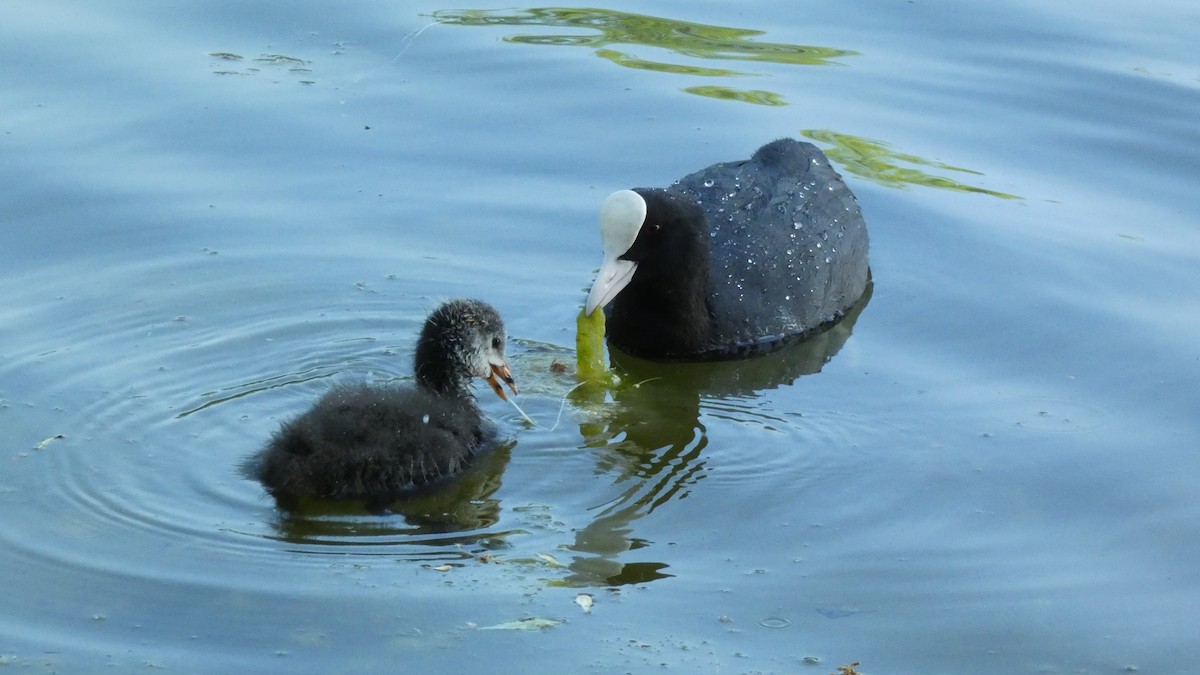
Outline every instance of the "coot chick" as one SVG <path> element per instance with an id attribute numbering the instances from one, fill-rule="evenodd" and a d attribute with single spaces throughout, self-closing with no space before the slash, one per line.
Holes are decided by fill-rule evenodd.
<path id="1" fill-rule="evenodd" d="M 829 328 L 864 294 L 868 280 L 868 235 L 854 196 L 817 146 L 786 138 L 763 145 L 749 160 L 717 164 L 688 175 L 667 189 L 643 188 L 615 192 L 605 200 L 599 213 L 604 260 L 587 300 L 586 313 L 608 305 L 607 336 L 611 346 L 632 355 L 655 360 L 694 361 L 744 358 L 769 352 Z"/>
<path id="2" fill-rule="evenodd" d="M 369 508 L 378 508 L 413 490 L 461 471 L 486 445 L 493 430 L 478 408 L 469 386 L 473 377 L 485 378 L 499 397 L 504 398 L 501 380 L 516 394 L 517 389 L 505 358 L 505 332 L 500 315 L 488 304 L 474 300 L 453 300 L 438 307 L 427 319 L 419 337 L 414 360 L 415 386 L 372 386 L 362 383 L 334 385 L 309 411 L 284 424 L 248 469 L 283 504 L 292 504 L 296 498 L 365 499 Z"/>

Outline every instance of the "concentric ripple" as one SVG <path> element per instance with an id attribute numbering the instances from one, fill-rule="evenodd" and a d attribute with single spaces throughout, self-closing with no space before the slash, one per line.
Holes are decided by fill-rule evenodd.
<path id="1" fill-rule="evenodd" d="M 30 509 L 54 515 L 44 520 L 8 517 L 0 527 L 2 545 L 44 562 L 147 579 L 205 576 L 194 550 L 202 547 L 211 566 L 211 556 L 246 558 L 247 583 L 258 583 L 255 567 L 301 545 L 306 552 L 441 560 L 440 548 L 472 545 L 483 538 L 501 542 L 512 533 L 498 527 L 500 506 L 493 497 L 510 456 L 511 442 L 486 456 L 470 473 L 433 497 L 418 499 L 385 517 L 325 504 L 312 516 L 293 516 L 279 511 L 257 483 L 243 476 L 239 466 L 277 430 L 279 421 L 302 410 L 335 379 L 353 377 L 379 381 L 408 378 L 411 341 L 433 300 L 395 298 L 345 283 L 328 283 L 329 295 L 290 305 L 278 303 L 279 290 L 251 283 L 262 271 L 246 268 L 244 284 L 236 265 L 205 254 L 113 270 L 92 289 L 55 288 L 51 273 L 24 285 L 35 297 L 15 299 L 16 305 L 41 308 L 26 321 L 25 351 L 5 355 L 0 370 L 13 389 L 0 393 L 12 433 L 19 435 L 0 494 L 11 516 Z M 509 425 L 511 409 L 490 396 L 480 401 L 508 437 L 520 427 Z M 102 286 L 147 288 L 145 297 L 104 296 Z M 238 582 L 225 577 L 209 579 L 216 587 Z M 156 551 L 154 555 L 130 555 L 137 550 Z"/>

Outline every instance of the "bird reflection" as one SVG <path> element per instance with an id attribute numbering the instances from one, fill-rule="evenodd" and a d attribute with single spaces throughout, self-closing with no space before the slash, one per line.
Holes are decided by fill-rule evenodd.
<path id="1" fill-rule="evenodd" d="M 399 541 L 409 544 L 427 543 L 440 545 L 473 544 L 480 539 L 480 532 L 499 523 L 502 504 L 493 495 L 501 487 L 503 472 L 509 461 L 516 441 L 508 441 L 480 458 L 461 474 L 392 503 L 377 512 L 398 514 L 403 518 L 364 518 L 368 511 L 363 501 L 345 501 L 298 499 L 279 510 L 274 526 L 278 538 L 292 543 L 361 545 L 374 538 L 378 544 Z"/>
<path id="2" fill-rule="evenodd" d="M 570 550 L 576 552 L 566 583 L 582 586 L 635 584 L 668 577 L 666 562 L 623 562 L 626 553 L 647 546 L 649 542 L 634 536 L 634 522 L 668 503 L 685 498 L 693 485 L 706 477 L 703 452 L 708 442 L 707 431 L 701 419 L 702 405 L 732 398 L 748 398 L 767 390 L 790 384 L 801 376 L 816 373 L 843 347 L 874 289 L 870 283 L 862 297 L 835 326 L 809 340 L 767 356 L 741 361 L 665 364 L 631 357 L 614 351 L 610 355 L 613 367 L 625 384 L 612 390 L 612 403 L 602 407 L 612 413 L 600 421 L 590 421 L 579 425 L 587 447 L 604 449 L 597 464 L 597 472 L 612 477 L 613 483 L 623 489 L 611 502 L 598 506 L 592 522 L 578 530 Z M 603 403 L 606 391 L 583 387 L 574 394 L 577 405 L 592 406 Z"/>
<path id="3" fill-rule="evenodd" d="M 634 585 L 671 577 L 668 561 L 630 560 L 654 543 L 636 535 L 636 520 L 683 498 L 707 475 L 704 453 L 709 441 L 702 413 L 730 416 L 732 399 L 752 399 L 764 391 L 791 384 L 801 376 L 819 372 L 843 347 L 874 289 L 869 283 L 866 292 L 839 323 L 813 338 L 770 355 L 742 361 L 666 364 L 639 359 L 613 351 L 610 363 L 625 384 L 613 389 L 581 387 L 570 395 L 577 408 L 601 411 L 579 424 L 583 446 L 597 451 L 596 475 L 609 478 L 618 493 L 607 502 L 593 506 L 590 522 L 575 531 L 573 540 L 563 548 L 573 553 L 569 562 L 562 559 L 568 574 L 553 583 L 581 587 Z M 369 518 L 362 502 L 303 501 L 278 512 L 275 535 L 287 542 L 330 546 L 408 544 L 425 544 L 444 552 L 459 544 L 468 556 L 522 531 L 497 531 L 503 516 L 501 501 L 495 496 L 516 443 L 513 439 L 484 456 L 462 474 L 431 489 L 388 505 L 386 510 L 403 518 Z M 759 414 L 752 405 L 736 408 L 742 419 Z"/>

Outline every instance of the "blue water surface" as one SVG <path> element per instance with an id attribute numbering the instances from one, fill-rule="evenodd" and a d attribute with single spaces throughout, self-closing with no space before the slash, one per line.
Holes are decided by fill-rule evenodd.
<path id="1" fill-rule="evenodd" d="M 1200 372 L 1200 116 L 1200 9 L 1194 3 L 870 2 L 645 3 L 597 8 L 294 2 L 148 4 L 10 0 L 0 13 L 0 513 L 0 665 L 31 672 L 649 672 L 830 672 L 854 662 L 861 673 L 1192 673 L 1200 659 L 1200 430 L 1196 405 Z M 781 135 L 816 141 L 856 193 L 870 229 L 873 293 L 858 315 L 816 342 L 751 362 L 681 366 L 619 363 L 625 388 L 573 391 L 575 318 L 600 257 L 597 205 L 616 188 L 664 185 L 704 165 L 737 159 Z M 286 514 L 238 469 L 280 425 L 340 379 L 407 380 L 418 326 L 441 299 L 484 297 L 505 315 L 526 422 L 481 386 L 480 403 L 508 441 L 452 486 L 379 517 L 350 507 Z"/>

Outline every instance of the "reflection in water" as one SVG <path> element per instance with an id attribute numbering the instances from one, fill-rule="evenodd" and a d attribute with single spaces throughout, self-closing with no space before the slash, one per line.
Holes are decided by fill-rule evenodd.
<path id="1" fill-rule="evenodd" d="M 787 105 L 780 94 L 762 90 L 739 90 L 721 86 L 711 85 L 709 86 L 696 86 L 684 88 L 685 92 L 696 94 L 712 98 L 737 101 L 761 105 L 778 106 Z"/>
<path id="2" fill-rule="evenodd" d="M 584 47 L 594 49 L 597 55 L 618 65 L 635 69 L 694 76 L 717 77 L 758 74 L 725 69 L 646 59 L 611 47 L 615 45 L 641 46 L 663 49 L 689 58 L 749 62 L 764 62 L 795 65 L 835 65 L 834 58 L 857 55 L 856 52 L 825 47 L 759 42 L 747 38 L 760 35 L 763 31 L 700 24 L 658 17 L 594 8 L 561 8 L 549 7 L 518 10 L 438 10 L 431 15 L 437 22 L 452 25 L 481 26 L 530 26 L 568 28 L 596 32 L 592 34 L 517 34 L 505 36 L 505 41 L 526 44 Z M 780 94 L 762 91 L 739 91 L 731 87 L 686 87 L 685 92 L 722 99 L 765 105 L 784 105 Z"/>
<path id="3" fill-rule="evenodd" d="M 687 497 L 690 486 L 705 478 L 703 451 L 708 442 L 706 429 L 700 419 L 702 400 L 716 402 L 756 396 L 759 392 L 791 384 L 799 376 L 816 373 L 839 351 L 849 337 L 857 319 L 870 300 L 874 285 L 869 282 L 863 296 L 850 308 L 843 320 L 810 340 L 758 358 L 735 361 L 666 364 L 638 359 L 614 351 L 610 357 L 623 382 L 636 383 L 612 388 L 613 403 L 603 408 L 611 413 L 604 421 L 581 424 L 580 429 L 588 447 L 606 449 L 597 466 L 597 473 L 612 476 L 614 484 L 625 486 L 618 498 L 600 507 L 592 522 L 578 531 L 570 550 L 579 553 L 570 564 L 571 575 L 563 582 L 577 586 L 630 584 L 666 577 L 667 564 L 654 562 L 624 563 L 622 554 L 643 547 L 648 543 L 633 536 L 633 522 L 669 502 Z M 604 403 L 606 389 L 584 386 L 574 392 L 576 405 L 593 406 Z M 752 407 L 742 411 L 745 416 L 758 414 Z"/>
<path id="4" fill-rule="evenodd" d="M 948 178 L 932 175 L 916 168 L 898 166 L 899 162 L 976 175 L 984 175 L 979 172 L 896 152 L 883 142 L 826 130 L 802 130 L 800 134 L 809 139 L 834 146 L 824 151 L 831 160 L 836 162 L 846 171 L 888 187 L 900 188 L 915 185 L 967 192 L 980 193 L 1005 199 L 1020 199 L 1018 196 L 963 184 Z"/>
<path id="5" fill-rule="evenodd" d="M 396 543 L 445 545 L 477 543 L 481 538 L 494 538 L 504 536 L 484 530 L 500 520 L 500 502 L 492 496 L 501 486 L 503 472 L 509 461 L 515 441 L 508 441 L 475 461 L 461 474 L 388 506 L 386 513 L 402 515 L 403 520 L 368 513 L 362 501 L 299 500 L 284 504 L 274 525 L 278 538 L 295 543 L 335 545 L 392 544 Z"/>
<path id="6" fill-rule="evenodd" d="M 768 355 L 740 361 L 664 364 L 611 352 L 611 366 L 625 385 L 583 385 L 569 395 L 577 407 L 597 411 L 579 426 L 584 446 L 597 452 L 596 475 L 607 477 L 619 491 L 612 499 L 591 509 L 590 519 L 563 548 L 572 553 L 562 577 L 549 580 L 549 584 L 584 587 L 630 585 L 671 577 L 667 561 L 637 560 L 639 549 L 648 551 L 651 542 L 635 536 L 635 522 L 659 508 L 687 497 L 693 485 L 706 478 L 705 450 L 709 441 L 701 413 L 741 422 L 754 421 L 770 425 L 787 424 L 752 406 L 736 406 L 736 400 L 752 400 L 764 391 L 791 384 L 800 376 L 818 372 L 842 348 L 872 293 L 870 282 L 862 298 L 852 306 L 843 320 L 809 340 Z M 391 504 L 384 515 L 368 513 L 363 503 L 307 500 L 283 505 L 272 524 L 273 536 L 314 553 L 369 555 L 376 546 L 380 555 L 396 556 L 396 545 L 426 547 L 404 558 L 466 565 L 510 546 L 509 539 L 527 533 L 521 526 L 494 529 L 506 515 L 496 494 L 517 441 L 511 440 L 475 461 L 464 473 L 429 490 Z M 507 562 L 537 564 L 536 560 L 515 557 Z M 508 506 L 514 514 L 524 508 Z"/>

